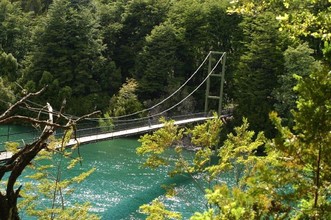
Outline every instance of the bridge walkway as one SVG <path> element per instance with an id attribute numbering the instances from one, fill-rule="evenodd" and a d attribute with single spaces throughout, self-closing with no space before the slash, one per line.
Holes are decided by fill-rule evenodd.
<path id="1" fill-rule="evenodd" d="M 99 128 L 98 131 L 91 134 L 85 131 L 92 130 L 91 128 L 78 130 L 78 139 L 72 139 L 68 142 L 67 147 L 71 146 L 79 142 L 79 144 L 86 144 L 92 142 L 100 141 L 115 138 L 123 137 L 132 136 L 149 132 L 163 127 L 165 125 L 162 123 L 151 123 L 146 120 L 143 122 L 131 123 L 131 126 L 125 123 L 118 126 L 118 128 L 113 131 L 105 132 L 100 132 Z M 195 117 L 175 120 L 174 123 L 177 125 L 182 125 L 192 123 L 199 123 L 211 118 L 211 116 L 195 115 Z M 0 153 L 0 161 L 6 160 L 12 156 L 12 152 L 2 151 Z M 22 140 L 22 142 L 27 142 L 33 140 L 25 140 L 27 141 Z M 131 127 L 135 125 L 139 127 Z"/>

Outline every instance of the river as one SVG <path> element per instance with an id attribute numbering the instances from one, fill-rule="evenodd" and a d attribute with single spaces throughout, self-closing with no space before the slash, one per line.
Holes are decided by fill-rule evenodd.
<path id="1" fill-rule="evenodd" d="M 165 201 L 165 191 L 161 186 L 165 184 L 176 184 L 179 195 L 166 201 L 169 208 L 175 211 L 181 211 L 186 218 L 192 215 L 194 211 L 201 210 L 202 201 L 199 197 L 203 199 L 203 195 L 195 186 L 190 178 L 186 177 L 181 177 L 171 178 L 167 176 L 167 168 L 159 169 L 155 171 L 142 167 L 142 158 L 136 154 L 135 149 L 139 146 L 139 142 L 135 139 L 116 139 L 113 140 L 84 145 L 81 148 L 81 154 L 84 160 L 81 170 L 87 170 L 95 166 L 96 171 L 87 179 L 81 184 L 71 200 L 74 202 L 90 202 L 92 206 L 92 210 L 98 214 L 104 219 L 144 219 L 145 216 L 138 212 L 139 207 L 143 204 L 148 203 L 157 198 Z M 186 158 L 192 156 L 192 152 L 186 152 Z M 169 152 L 169 157 L 171 156 L 171 152 Z"/>
<path id="2" fill-rule="evenodd" d="M 165 202 L 168 209 L 181 212 L 184 219 L 188 219 L 196 211 L 203 211 L 205 203 L 203 194 L 195 185 L 191 178 L 183 176 L 171 178 L 167 175 L 168 168 L 153 170 L 142 167 L 142 158 L 136 154 L 136 148 L 140 145 L 136 138 L 123 138 L 82 145 L 80 148 L 80 152 L 83 159 L 82 165 L 70 171 L 66 171 L 68 176 L 73 176 L 92 168 L 96 168 L 95 172 L 90 175 L 86 180 L 77 186 L 74 193 L 69 197 L 65 198 L 68 206 L 72 204 L 89 202 L 91 205 L 91 212 L 98 214 L 103 220 L 138 219 L 145 219 L 145 215 L 139 213 L 139 206 L 148 203 L 157 198 Z M 168 199 L 164 196 L 165 191 L 161 186 L 167 184 L 176 184 L 176 190 L 178 193 L 175 197 Z M 184 155 L 189 159 L 194 156 L 192 152 L 188 151 Z M 171 157 L 172 153 L 170 150 L 167 157 Z M 34 219 L 24 216 L 27 220 Z M 21 182 L 29 181 L 23 178 Z M 2 131 L 7 130 L 3 128 Z"/>

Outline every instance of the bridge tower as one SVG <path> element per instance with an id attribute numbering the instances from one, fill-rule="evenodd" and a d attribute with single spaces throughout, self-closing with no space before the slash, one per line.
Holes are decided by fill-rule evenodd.
<path id="1" fill-rule="evenodd" d="M 216 72 L 215 70 L 217 69 L 216 64 L 215 64 L 212 69 L 213 55 L 215 56 L 216 55 L 221 56 L 221 72 L 217 74 L 218 73 L 211 73 L 207 80 L 205 98 L 205 106 L 204 110 L 206 114 L 208 111 L 209 99 L 213 99 L 218 100 L 218 107 L 217 111 L 218 115 L 221 115 L 222 111 L 223 97 L 223 91 L 224 83 L 225 69 L 226 53 L 224 52 L 211 51 L 209 56 L 208 69 L 208 75 L 211 71 Z M 215 80 L 215 82 L 219 82 L 219 94 L 217 95 L 211 95 L 210 92 L 210 88 L 211 84 L 210 79 L 212 77 L 216 77 L 221 79 L 219 80 Z"/>

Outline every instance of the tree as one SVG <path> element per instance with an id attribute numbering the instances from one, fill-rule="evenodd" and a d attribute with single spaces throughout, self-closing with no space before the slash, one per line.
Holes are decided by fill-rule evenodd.
<path id="1" fill-rule="evenodd" d="M 35 49 L 31 55 L 27 60 L 27 67 L 22 78 L 26 88 L 28 87 L 38 89 L 49 84 L 47 91 L 40 97 L 54 103 L 54 106 L 60 106 L 60 100 L 65 95 L 68 102 L 67 111 L 71 113 L 80 114 L 92 111 L 100 100 L 94 100 L 99 94 L 103 94 L 109 88 L 103 88 L 103 85 L 108 86 L 109 84 L 100 82 L 108 82 L 110 75 L 114 71 L 112 64 L 107 65 L 102 55 L 103 48 L 102 41 L 98 25 L 98 18 L 92 13 L 93 7 L 93 3 L 80 4 L 78 5 L 67 0 L 57 0 L 51 6 L 46 17 L 43 25 L 36 30 L 34 41 L 36 45 Z M 86 104 L 83 109 L 80 103 L 84 98 Z M 99 96 L 106 99 L 107 95 Z"/>
<path id="2" fill-rule="evenodd" d="M 196 153 L 193 161 L 186 161 L 179 155 L 182 148 L 180 142 L 186 132 L 170 123 L 165 123 L 165 127 L 150 135 L 145 135 L 139 140 L 143 143 L 137 150 L 138 154 L 148 155 L 145 165 L 154 168 L 164 165 L 169 166 L 168 157 L 162 157 L 162 153 L 171 146 L 175 146 L 175 153 L 179 154 L 173 165 L 174 169 L 170 174 L 177 174 L 197 172 L 204 176 L 203 180 L 207 181 L 205 190 L 208 207 L 205 212 L 197 212 L 190 218 L 195 220 L 202 219 L 329 219 L 331 215 L 330 191 L 329 193 L 331 170 L 330 155 L 331 147 L 331 116 L 329 112 L 331 105 L 331 73 L 326 71 L 312 73 L 307 77 L 298 77 L 298 83 L 296 89 L 298 96 L 297 108 L 294 112 L 294 132 L 288 127 L 282 127 L 282 121 L 275 112 L 271 113 L 270 117 L 278 131 L 277 137 L 271 140 L 264 137 L 263 132 L 257 134 L 253 131 L 248 130 L 249 124 L 245 118 L 243 124 L 235 128 L 233 133 L 228 134 L 227 139 L 217 151 L 218 161 L 212 164 L 209 163 L 211 154 L 209 150 L 210 142 L 217 146 L 218 135 L 220 131 L 221 123 L 214 123 L 218 119 L 212 119 L 204 124 L 193 129 L 192 136 L 192 142 L 201 147 Z M 158 203 L 151 203 L 146 212 L 152 216 L 158 208 L 163 206 Z M 233 178 L 232 183 L 222 181 L 222 174 L 232 174 Z M 256 152 L 261 145 L 265 147 L 265 156 L 259 156 Z"/>
<path id="3" fill-rule="evenodd" d="M 17 61 L 11 53 L 8 54 L 4 52 L 0 52 L 0 63 L 1 67 L 0 72 L 0 76 L 8 81 L 12 82 L 16 80 L 17 76 L 15 73 L 17 73 L 18 65 Z"/>
<path id="4" fill-rule="evenodd" d="M 312 56 L 313 50 L 309 48 L 307 43 L 302 44 L 294 48 L 290 46 L 284 53 L 284 57 L 285 63 L 284 62 L 285 69 L 283 74 L 278 77 L 278 83 L 280 86 L 274 90 L 274 94 L 277 101 L 275 104 L 275 109 L 283 119 L 283 122 L 287 121 L 288 123 L 293 124 L 293 117 L 290 111 L 296 109 L 297 93 L 292 90 L 296 84 L 295 75 L 307 78 L 311 72 L 319 71 L 317 70 L 320 69 L 320 65 Z"/>
<path id="5" fill-rule="evenodd" d="M 273 108 L 275 101 L 274 97 L 272 95 L 273 90 L 277 87 L 277 77 L 283 73 L 283 59 L 280 42 L 281 38 L 278 32 L 278 23 L 272 13 L 265 13 L 255 16 L 257 17 L 246 17 L 242 24 L 245 36 L 245 49 L 240 59 L 239 64 L 234 76 L 235 86 L 236 89 L 235 94 L 236 102 L 238 106 L 235 110 L 236 117 L 239 121 L 241 117 L 247 117 L 251 124 L 253 130 L 257 131 L 261 130 L 266 131 L 268 136 L 272 136 L 272 126 L 268 118 L 268 114 Z"/>
<path id="6" fill-rule="evenodd" d="M 119 35 L 115 34 L 115 42 L 110 45 L 115 45 L 113 54 L 113 58 L 115 62 L 117 67 L 121 69 L 122 80 L 124 81 L 127 78 L 133 76 L 133 70 L 136 60 L 136 56 L 141 50 L 146 36 L 150 33 L 153 28 L 161 23 L 164 19 L 169 6 L 169 1 L 161 0 L 162 1 L 148 0 L 135 0 L 125 3 L 124 10 L 120 17 L 121 19 L 115 27 L 120 29 L 115 29 Z"/>
<path id="7" fill-rule="evenodd" d="M 238 35 L 240 28 L 237 26 L 240 20 L 237 15 L 230 15 L 226 13 L 227 1 L 219 0 L 217 1 L 179 1 L 173 2 L 166 16 L 165 21 L 160 24 L 155 26 L 151 32 L 145 39 L 143 50 L 139 53 L 135 67 L 135 77 L 139 80 L 142 91 L 141 97 L 159 97 L 167 93 L 171 93 L 181 82 L 190 77 L 200 64 L 205 56 L 210 50 L 223 51 L 228 53 L 230 58 L 230 66 L 234 65 L 235 56 L 231 56 L 238 50 Z M 203 80 L 205 68 L 200 71 L 190 82 L 187 87 L 187 91 L 191 91 Z M 164 81 L 166 86 L 160 91 L 158 88 L 160 83 L 150 79 L 156 78 L 161 78 L 157 81 Z M 227 87 L 230 83 L 232 78 L 231 75 L 232 68 L 227 68 Z M 203 99 L 202 94 L 198 91 L 195 95 L 197 102 Z M 203 106 L 200 102 L 198 106 Z"/>
<path id="8" fill-rule="evenodd" d="M 298 159 L 312 174 L 309 179 L 306 179 L 307 184 L 313 184 L 313 189 L 307 189 L 307 193 L 305 197 L 300 200 L 300 204 L 303 210 L 303 216 L 307 216 L 311 218 L 330 218 L 331 214 L 331 202 L 327 199 L 330 195 L 328 191 L 330 180 L 331 165 L 329 156 L 331 151 L 331 116 L 329 112 L 331 105 L 331 101 L 329 97 L 331 96 L 331 72 L 326 70 L 310 74 L 308 78 L 300 77 L 299 82 L 295 89 L 299 94 L 298 104 L 297 106 L 298 110 L 294 112 L 295 121 L 296 123 L 294 128 L 299 133 L 297 136 L 299 145 L 297 145 Z"/>
<path id="9" fill-rule="evenodd" d="M 138 86 L 137 82 L 133 79 L 127 79 L 126 83 L 123 84 L 119 91 L 117 95 L 113 95 L 113 97 L 111 98 L 109 110 L 109 115 L 115 117 L 119 116 L 126 115 L 140 111 L 142 109 L 142 105 L 139 101 L 137 96 L 135 93 Z"/>
<path id="10" fill-rule="evenodd" d="M 0 3 L 0 51 L 1 67 L 3 67 L 3 60 L 5 56 L 6 56 L 12 60 L 15 60 L 20 65 L 24 57 L 31 48 L 31 41 L 30 43 L 32 25 L 34 24 L 34 20 L 32 18 L 30 14 L 22 12 L 21 8 L 17 2 L 12 2 L 5 0 L 1 0 Z M 16 68 L 12 69 L 10 73 L 13 75 L 9 79 L 12 81 L 16 80 L 19 76 L 17 70 L 17 65 L 16 63 Z M 0 70 L 0 75 L 2 75 L 4 70 Z M 9 67 L 5 67 L 5 69 Z"/>
<path id="11" fill-rule="evenodd" d="M 310 47 L 315 50 L 315 55 L 321 56 L 322 54 L 323 42 L 330 41 L 331 38 L 330 19 L 327 18 L 331 8 L 331 2 L 324 0 L 314 1 L 316 0 L 294 1 L 270 0 L 271 1 L 249 0 L 245 0 L 243 1 L 233 1 L 232 6 L 229 11 L 230 11 L 245 15 L 254 15 L 266 12 L 267 11 L 274 13 L 280 22 L 280 30 L 293 39 L 304 40 L 309 42 Z"/>
<path id="12" fill-rule="evenodd" d="M 156 98 L 166 94 L 167 88 L 169 87 L 177 81 L 183 81 L 181 79 L 183 75 L 183 68 L 184 64 L 180 56 L 182 45 L 180 33 L 177 32 L 173 25 L 166 23 L 164 23 L 159 26 L 154 27 L 150 35 L 146 36 L 146 42 L 142 52 L 138 55 L 135 75 L 139 82 L 139 91 L 141 97 L 151 97 Z"/>
<path id="13" fill-rule="evenodd" d="M 199 181 L 202 179 L 208 181 L 207 185 L 211 186 L 212 179 L 204 175 L 204 169 L 211 164 L 211 160 L 215 153 L 214 149 L 218 146 L 219 134 L 222 128 L 222 120 L 215 115 L 214 119 L 209 120 L 204 124 L 195 126 L 193 129 L 184 129 L 174 124 L 174 121 L 167 121 L 161 118 L 160 122 L 164 123 L 164 127 L 156 131 L 152 134 L 144 134 L 139 140 L 142 144 L 137 149 L 137 154 L 145 156 L 144 166 L 154 169 L 156 169 L 162 166 L 172 166 L 168 174 L 170 176 L 185 174 L 189 175 L 200 188 L 201 190 L 205 189 L 201 186 L 205 185 Z M 163 219 L 167 216 L 171 216 L 176 219 L 180 218 L 180 214 L 172 211 L 168 211 L 164 205 L 157 200 L 152 202 L 152 204 L 142 206 L 141 208 L 143 213 L 147 214 L 151 217 Z M 194 160 L 190 161 L 185 160 L 182 154 L 185 147 L 182 142 L 185 135 L 189 136 L 193 145 L 199 147 L 195 154 Z M 176 155 L 175 157 L 164 156 L 163 154 L 173 147 Z M 203 178 L 198 178 L 193 175 L 198 173 L 202 174 Z M 174 189 L 170 186 L 170 190 Z"/>
<path id="14" fill-rule="evenodd" d="M 207 52 L 213 50 L 230 53 L 236 51 L 236 34 L 241 32 L 238 26 L 240 19 L 236 14 L 229 15 L 226 10 L 229 5 L 228 1 L 220 0 L 213 1 L 207 0 L 208 1 L 184 0 L 184 1 L 176 1 L 169 11 L 168 19 L 177 29 L 181 31 L 187 47 L 187 52 L 197 60 Z"/>
<path id="15" fill-rule="evenodd" d="M 0 112 L 4 112 L 11 104 L 12 103 L 15 101 L 15 97 L 12 90 L 10 86 L 9 87 L 5 81 L 4 81 L 2 77 L 0 77 L 0 101 L 2 104 L 0 106 Z"/>
<path id="16" fill-rule="evenodd" d="M 34 182 L 26 182 L 20 194 L 23 199 L 18 203 L 18 208 L 23 211 L 25 215 L 37 217 L 39 219 L 70 219 L 74 220 L 79 218 L 84 219 L 91 219 L 96 220 L 101 219 L 97 216 L 89 213 L 90 203 L 80 204 L 66 204 L 66 202 L 70 196 L 74 194 L 76 185 L 85 180 L 90 174 L 94 172 L 95 168 L 89 170 L 81 173 L 73 177 L 66 177 L 65 173 L 77 166 L 82 164 L 82 159 L 80 155 L 76 156 L 74 154 L 77 150 L 78 145 L 66 149 L 65 145 L 69 142 L 75 130 L 70 129 L 65 132 L 63 137 L 58 139 L 53 136 L 51 136 L 46 150 L 39 152 L 38 154 L 31 163 L 28 168 L 32 170 L 32 175 L 26 176 L 26 177 Z"/>
<path id="17" fill-rule="evenodd" d="M 173 88 L 185 79 L 189 78 L 198 67 L 207 53 L 212 50 L 227 53 L 227 64 L 225 89 L 226 93 L 225 97 L 227 101 L 232 101 L 233 97 L 231 86 L 233 88 L 233 71 L 237 63 L 239 55 L 241 29 L 238 25 L 241 19 L 237 14 L 231 14 L 227 13 L 228 1 L 221 0 L 213 1 L 188 1 L 177 1 L 173 2 L 167 14 L 165 21 L 161 25 L 156 26 L 146 41 L 142 54 L 143 56 L 150 46 L 156 47 L 162 43 L 157 41 L 168 41 L 163 43 L 170 48 L 176 49 L 174 55 L 177 62 L 174 69 L 174 78 L 165 90 L 171 93 Z M 205 77 L 207 68 L 203 68 L 192 79 L 186 88 L 188 92 L 192 91 Z M 194 95 L 194 100 L 197 104 L 194 108 L 198 108 L 203 105 L 204 92 L 198 90 Z M 171 27 L 171 32 L 162 38 L 157 38 L 157 34 L 163 34 L 160 30 L 166 28 L 161 26 Z M 152 62 L 150 65 L 157 69 L 164 70 L 164 64 L 169 62 Z M 147 66 L 146 62 L 138 62 L 136 66 L 143 66 L 138 69 L 142 69 Z M 161 55 L 162 50 L 168 52 L 166 48 L 159 51 L 156 50 L 153 52 Z M 153 46 L 153 41 L 149 42 L 149 40 L 156 40 L 157 46 Z M 172 41 L 170 37 L 175 34 L 176 38 Z M 142 74 L 143 71 L 136 70 L 137 74 Z M 153 70 L 155 77 L 157 74 Z M 219 69 L 214 72 L 218 73 Z"/>
<path id="18" fill-rule="evenodd" d="M 67 130 L 75 127 L 75 124 L 83 118 L 91 115 L 87 115 L 74 120 L 70 119 L 63 115 L 63 110 L 64 106 L 62 106 L 61 110 L 53 116 L 53 111 L 50 105 L 48 104 L 48 110 L 49 118 L 47 119 L 29 117 L 24 115 L 12 115 L 15 109 L 20 106 L 24 106 L 31 110 L 43 111 L 43 109 L 37 109 L 29 106 L 26 102 L 29 98 L 39 95 L 44 89 L 42 89 L 35 93 L 30 93 L 25 96 L 12 105 L 4 112 L 0 116 L 0 124 L 8 123 L 16 121 L 27 122 L 41 126 L 45 126 L 39 137 L 34 141 L 25 145 L 19 149 L 14 149 L 18 146 L 11 143 L 13 154 L 7 161 L 0 165 L 0 180 L 7 178 L 5 189 L 0 191 L 0 220 L 15 220 L 19 219 L 19 211 L 17 205 L 17 201 L 21 193 L 22 185 L 18 187 L 15 184 L 21 175 L 23 170 L 30 165 L 34 158 L 43 150 L 51 149 L 48 141 L 55 131 L 60 128 Z M 58 123 L 62 120 L 66 121 L 62 124 Z M 53 149 L 57 148 L 53 144 Z M 60 149 L 64 149 L 63 144 Z M 61 143 L 65 143 L 64 139 Z"/>
<path id="19" fill-rule="evenodd" d="M 112 73 L 108 75 L 109 80 L 104 80 L 98 83 L 106 84 L 101 87 L 108 89 L 108 94 L 111 95 L 115 94 L 119 89 L 123 81 L 121 74 L 121 69 L 116 66 L 114 60 L 114 55 L 115 45 L 118 39 L 120 38 L 119 33 L 123 25 L 120 22 L 122 14 L 124 10 L 124 3 L 120 1 L 115 2 L 111 2 L 107 3 L 96 2 L 98 16 L 99 18 L 103 42 L 105 46 L 103 53 L 103 55 L 106 59 L 107 66 L 109 70 L 105 69 L 102 74 Z"/>

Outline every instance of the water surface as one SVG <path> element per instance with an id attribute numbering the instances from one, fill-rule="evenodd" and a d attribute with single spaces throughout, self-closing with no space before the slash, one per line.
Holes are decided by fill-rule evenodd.
<path id="1" fill-rule="evenodd" d="M 62 177 L 77 175 L 94 167 L 97 170 L 83 182 L 76 186 L 75 192 L 69 197 L 65 198 L 67 206 L 77 203 L 82 203 L 89 202 L 92 207 L 90 211 L 99 215 L 105 220 L 136 219 L 145 219 L 145 215 L 139 213 L 139 206 L 148 203 L 157 198 L 164 202 L 170 210 L 178 211 L 183 213 L 184 219 L 188 219 L 195 211 L 203 211 L 205 202 L 203 194 L 189 177 L 185 176 L 179 176 L 171 179 L 167 174 L 168 168 L 166 167 L 161 169 L 153 170 L 142 167 L 142 158 L 136 154 L 136 149 L 139 145 L 138 140 L 131 138 L 123 138 L 82 145 L 80 148 L 80 153 L 83 158 L 82 166 L 77 167 L 72 170 L 64 172 Z M 161 186 L 167 184 L 176 184 L 176 188 L 178 195 L 172 198 L 168 199 L 164 196 L 165 191 Z M 189 159 L 193 156 L 193 152 L 185 152 L 185 156 Z M 168 151 L 168 157 L 172 157 L 172 152 Z M 24 219 L 35 219 L 24 216 Z M 24 175 L 30 174 L 28 170 Z M 23 183 L 28 180 L 23 178 Z"/>

